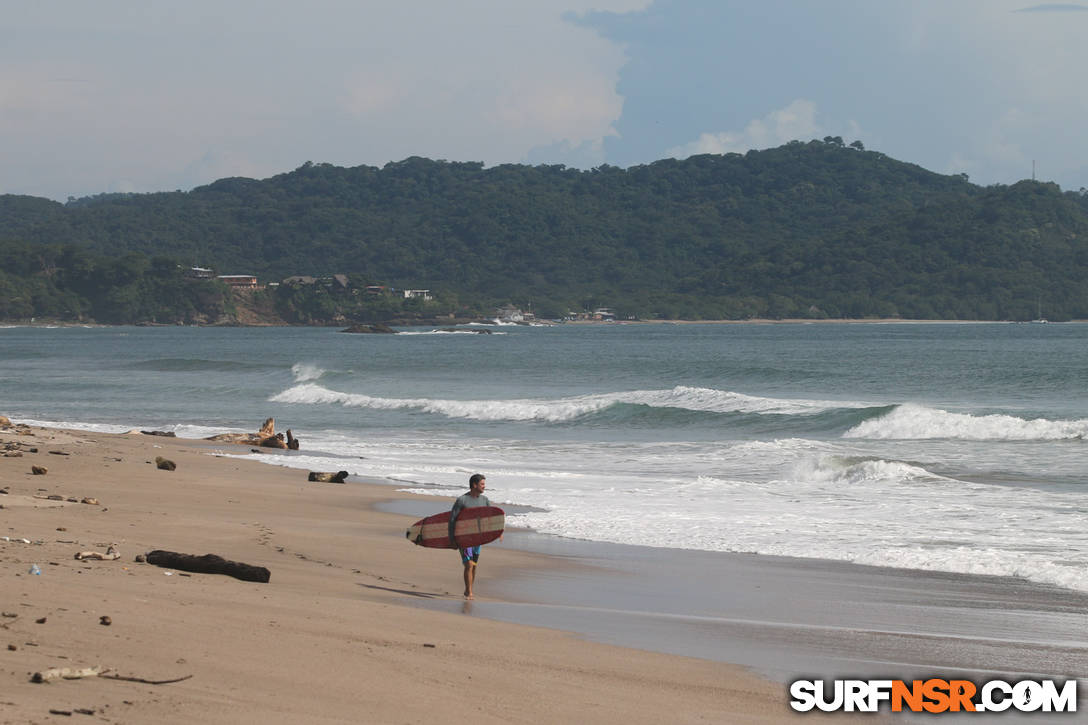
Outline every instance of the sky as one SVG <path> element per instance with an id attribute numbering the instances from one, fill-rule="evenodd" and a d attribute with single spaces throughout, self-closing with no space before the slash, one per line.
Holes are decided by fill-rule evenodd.
<path id="1" fill-rule="evenodd" d="M 186 190 L 228 176 L 263 178 L 293 170 L 306 162 L 380 166 L 412 156 L 459 161 L 628 167 L 665 158 L 760 149 L 832 135 L 943 174 L 966 173 L 975 184 L 1011 184 L 1034 175 L 1073 191 L 1088 185 L 1088 97 L 1083 79 L 1088 59 L 1088 2 L 1032 4 L 1031 0 L 310 0 L 95 0 L 51 0 L 45 3 L 0 0 L 0 193 L 65 199 L 102 193 Z"/>

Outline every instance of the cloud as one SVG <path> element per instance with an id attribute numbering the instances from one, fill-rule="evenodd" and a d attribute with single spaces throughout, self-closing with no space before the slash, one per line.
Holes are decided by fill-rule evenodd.
<path id="1" fill-rule="evenodd" d="M 763 117 L 750 121 L 742 131 L 728 131 L 716 133 L 703 133 L 695 141 L 666 150 L 666 155 L 677 158 L 686 158 L 693 155 L 710 153 L 721 154 L 732 152 L 742 153 L 751 149 L 760 149 L 778 146 L 795 139 L 810 139 L 824 134 L 816 119 L 817 111 L 816 104 L 809 100 L 797 99 L 784 108 L 772 111 Z"/>
<path id="2" fill-rule="evenodd" d="M 193 1 L 180 5 L 152 3 L 135 7 L 113 0 L 92 6 L 81 0 L 55 0 L 48 10 L 27 3 L 6 14 L 0 40 L 0 193 L 27 193 L 61 199 L 121 188 L 142 191 L 182 188 L 212 182 L 217 174 L 268 175 L 292 169 L 309 160 L 347 166 L 380 165 L 414 155 L 495 163 L 520 162 L 530 155 L 552 163 L 577 158 L 600 161 L 601 140 L 612 134 L 625 104 L 616 84 L 627 58 L 623 46 L 577 21 L 588 12 L 602 10 L 621 14 L 646 9 L 651 0 L 463 0 L 409 0 L 399 3 L 356 3 L 345 0 L 315 0 L 302 6 L 293 0 Z M 86 83 L 53 82 L 77 77 Z"/>

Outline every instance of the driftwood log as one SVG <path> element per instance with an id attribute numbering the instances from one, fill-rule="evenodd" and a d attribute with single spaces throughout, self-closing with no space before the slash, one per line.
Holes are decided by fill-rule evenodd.
<path id="1" fill-rule="evenodd" d="M 308 481 L 319 482 L 344 483 L 349 473 L 346 471 L 341 471 L 337 472 L 310 472 L 308 476 Z"/>
<path id="2" fill-rule="evenodd" d="M 261 439 L 258 445 L 262 447 L 283 449 L 285 450 L 289 447 L 284 439 L 284 433 L 279 433 L 274 435 Z"/>
<path id="3" fill-rule="evenodd" d="M 270 579 L 270 571 L 266 568 L 228 560 L 213 554 L 199 556 L 162 550 L 153 550 L 146 555 L 146 562 L 163 567 L 198 573 L 223 574 L 245 581 L 267 583 Z"/>

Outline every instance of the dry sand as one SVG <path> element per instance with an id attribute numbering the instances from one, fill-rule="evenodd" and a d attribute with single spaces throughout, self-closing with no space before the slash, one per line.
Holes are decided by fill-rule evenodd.
<path id="1" fill-rule="evenodd" d="M 373 503 L 390 497 L 387 487 L 306 482 L 306 472 L 217 456 L 215 447 L 168 438 L 30 429 L 21 434 L 0 429 L 0 442 L 17 441 L 39 451 L 0 460 L 0 545 L 0 723 L 79 722 L 83 716 L 110 723 L 402 723 L 427 722 L 764 723 L 792 720 L 784 687 L 727 664 L 587 642 L 572 634 L 403 605 L 412 598 L 460 599 L 460 567 L 455 553 L 412 547 L 402 536 L 410 517 L 372 511 Z M 134 561 L 135 556 L 154 549 L 220 556 L 271 570 L 270 583 L 244 582 L 227 576 L 180 572 Z M 489 547 L 477 586 L 479 598 L 488 598 L 488 582 L 525 569 L 565 566 L 562 561 L 498 546 Z M 189 677 L 167 685 L 96 677 L 34 684 L 31 674 L 51 668 L 105 667 L 112 674 L 155 681 Z M 113 543 L 122 555 L 119 560 L 75 560 L 78 551 L 105 551 Z M 176 461 L 175 472 L 156 469 L 156 455 Z M 50 494 L 73 499 L 95 498 L 98 504 L 46 500 Z M 32 464 L 49 468 L 45 475 L 31 475 Z M 247 449 L 227 446 L 217 450 L 236 454 Z"/>

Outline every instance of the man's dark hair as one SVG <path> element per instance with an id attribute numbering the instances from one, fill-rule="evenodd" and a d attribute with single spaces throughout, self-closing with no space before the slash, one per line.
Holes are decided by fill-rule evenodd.
<path id="1" fill-rule="evenodd" d="M 472 486 L 477 484 L 480 480 L 485 480 L 485 475 L 478 473 L 471 475 L 469 481 L 469 485 Z"/>

